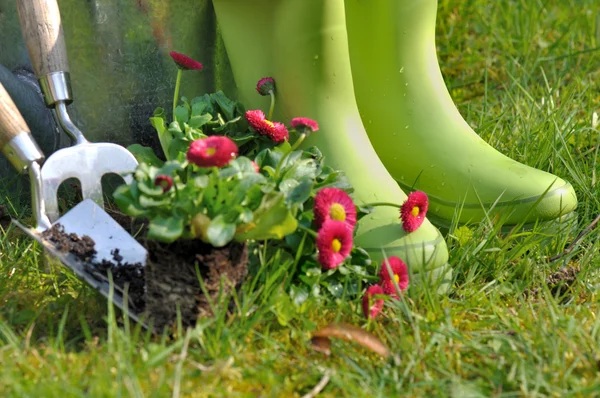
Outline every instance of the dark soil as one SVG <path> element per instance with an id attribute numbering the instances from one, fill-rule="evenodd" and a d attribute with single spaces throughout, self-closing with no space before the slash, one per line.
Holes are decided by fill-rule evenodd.
<path id="1" fill-rule="evenodd" d="M 123 257 L 119 255 L 119 249 L 115 249 L 111 253 L 113 256 L 113 261 L 108 261 L 104 260 L 100 262 L 93 262 L 93 265 L 104 275 L 108 278 L 108 273 L 112 274 L 113 283 L 125 291 L 127 288 L 127 293 L 129 300 L 135 307 L 133 310 L 137 313 L 143 312 L 145 305 L 144 295 L 145 289 L 144 266 L 140 263 L 131 264 L 126 262 L 122 262 Z"/>
<path id="2" fill-rule="evenodd" d="M 64 252 L 72 252 L 76 257 L 85 262 L 90 262 L 96 253 L 94 247 L 95 243 L 89 236 L 85 235 L 81 237 L 73 233 L 69 234 L 65 233 L 64 228 L 61 224 L 56 224 L 41 234 L 43 238 L 52 242 L 55 244 L 57 250 Z"/>
<path id="3" fill-rule="evenodd" d="M 194 326 L 198 317 L 209 317 L 214 315 L 210 303 L 216 305 L 220 294 L 227 296 L 232 290 L 240 287 L 247 274 L 247 245 L 233 242 L 222 248 L 215 248 L 198 240 L 183 240 L 168 244 L 150 240 L 140 239 L 140 243 L 148 249 L 149 257 L 146 265 L 123 263 L 117 248 L 113 253 L 113 261 L 94 262 L 95 253 L 93 240 L 88 236 L 80 237 L 74 234 L 67 234 L 62 226 L 58 224 L 41 234 L 44 238 L 53 242 L 58 250 L 72 253 L 81 260 L 95 267 L 99 272 L 107 277 L 111 272 L 113 281 L 122 291 L 127 290 L 130 303 L 136 307 L 131 309 L 139 315 L 145 314 L 157 331 L 175 323 L 180 312 L 182 326 Z M 129 233 L 144 235 L 145 224 L 120 213 L 109 212 Z M 197 269 L 208 296 L 205 295 L 200 283 Z"/>
<path id="4" fill-rule="evenodd" d="M 562 297 L 567 300 L 574 284 L 577 280 L 578 275 L 580 271 L 580 268 L 576 266 L 571 266 L 564 268 L 562 268 L 548 276 L 545 281 L 545 282 L 553 296 Z M 540 293 L 540 287 L 536 287 L 531 289 L 527 289 L 524 293 L 526 297 L 537 297 Z"/>
<path id="5" fill-rule="evenodd" d="M 198 317 L 209 317 L 214 315 L 210 303 L 217 304 L 220 293 L 226 295 L 240 286 L 247 274 L 247 245 L 233 242 L 222 248 L 215 248 L 198 240 L 182 240 L 169 244 L 153 241 L 142 242 L 150 252 L 146 268 L 146 311 L 155 327 L 159 330 L 176 322 L 179 310 L 183 326 L 194 326 Z M 208 296 L 204 295 L 197 272 L 196 264 Z"/>
<path id="6" fill-rule="evenodd" d="M 138 313 L 144 311 L 144 267 L 141 263 L 131 264 L 126 262 L 122 262 L 123 258 L 119 253 L 119 249 L 115 249 L 111 254 L 113 255 L 113 261 L 108 261 L 104 260 L 98 262 L 94 259 L 96 252 L 94 248 L 95 243 L 89 236 L 85 235 L 81 237 L 73 233 L 69 234 L 65 233 L 63 225 L 56 224 L 51 228 L 43 232 L 41 237 L 54 243 L 57 250 L 64 252 L 70 252 L 82 261 L 93 266 L 103 275 L 108 279 L 110 272 L 114 283 L 123 291 L 127 290 L 129 301 L 136 307 L 131 309 Z"/>

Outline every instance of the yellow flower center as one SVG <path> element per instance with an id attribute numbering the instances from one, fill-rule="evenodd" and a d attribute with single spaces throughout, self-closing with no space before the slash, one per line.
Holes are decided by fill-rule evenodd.
<path id="1" fill-rule="evenodd" d="M 213 156 L 216 152 L 216 148 L 212 147 L 210 147 L 206 149 L 206 154 L 209 156 Z"/>
<path id="2" fill-rule="evenodd" d="M 333 203 L 330 207 L 329 211 L 331 219 L 339 221 L 345 221 L 346 219 L 346 213 L 344 208 L 341 204 L 337 203 Z"/>
<path id="3" fill-rule="evenodd" d="M 337 253 L 338 252 L 341 250 L 342 244 L 340 240 L 336 238 L 335 240 L 334 238 L 331 244 L 331 247 L 333 251 Z"/>
<path id="4" fill-rule="evenodd" d="M 419 215 L 420 210 L 418 206 L 417 206 L 413 207 L 413 208 L 411 212 L 412 216 L 415 217 Z"/>
<path id="5" fill-rule="evenodd" d="M 399 275 L 395 274 L 394 275 L 394 279 L 397 285 L 399 282 Z"/>
<path id="6" fill-rule="evenodd" d="M 265 119 L 264 122 L 266 124 L 271 128 L 275 127 L 274 126 L 273 122 L 270 121 Z"/>

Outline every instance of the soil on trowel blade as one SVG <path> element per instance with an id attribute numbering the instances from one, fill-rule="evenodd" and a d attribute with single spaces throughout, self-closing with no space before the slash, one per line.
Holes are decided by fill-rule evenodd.
<path id="1" fill-rule="evenodd" d="M 247 274 L 247 245 L 233 242 L 222 248 L 215 248 L 198 240 L 182 240 L 167 244 L 149 240 L 141 243 L 149 250 L 149 257 L 146 266 L 146 311 L 157 331 L 172 324 L 177 320 L 178 310 L 181 315 L 182 326 L 193 326 L 198 318 L 214 316 L 210 302 L 216 305 L 221 291 L 224 296 L 240 286 Z M 204 294 L 197 272 L 198 270 L 208 297 Z"/>
<path id="2" fill-rule="evenodd" d="M 92 266 L 102 275 L 108 279 L 111 272 L 113 283 L 122 291 L 127 290 L 129 301 L 136 308 L 132 308 L 137 314 L 144 310 L 144 266 L 140 263 L 132 264 L 122 261 L 123 257 L 119 253 L 119 249 L 115 249 L 111 253 L 113 257 L 113 261 L 102 260 L 100 263 L 94 259 L 96 252 L 94 248 L 95 242 L 88 235 L 79 236 L 73 233 L 66 233 L 63 226 L 59 224 L 55 224 L 49 229 L 41 233 L 43 238 L 54 243 L 56 249 L 62 252 L 70 252 L 82 261 Z"/>
<path id="3" fill-rule="evenodd" d="M 89 262 L 97 252 L 94 250 L 95 243 L 89 236 L 85 235 L 81 237 L 73 233 L 68 234 L 64 231 L 64 227 L 60 224 L 54 224 L 51 228 L 46 230 L 41 234 L 43 238 L 52 242 L 55 244 L 56 249 L 62 252 L 70 252 L 76 256 L 79 259 L 85 262 Z"/>

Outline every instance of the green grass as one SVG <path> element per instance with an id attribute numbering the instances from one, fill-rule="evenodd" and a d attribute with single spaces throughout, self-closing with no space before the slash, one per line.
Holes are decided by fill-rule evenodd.
<path id="1" fill-rule="evenodd" d="M 597 0 L 470 0 L 441 0 L 437 35 L 439 54 L 446 80 L 463 115 L 489 143 L 516 160 L 557 174 L 573 183 L 580 201 L 578 226 L 572 234 L 549 235 L 540 230 L 497 235 L 499 226 L 489 222 L 447 236 L 455 278 L 450 294 L 434 297 L 422 286 L 412 284 L 404 300 L 386 304 L 385 317 L 366 323 L 358 299 L 344 299 L 319 304 L 311 301 L 295 308 L 280 288 L 293 264 L 273 257 L 256 279 L 248 283 L 237 298 L 233 316 L 204 321 L 194 331 L 180 331 L 174 339 L 154 337 L 113 310 L 100 296 L 53 264 L 46 264 L 39 248 L 12 228 L 0 235 L 0 388 L 1 396 L 94 396 L 300 396 L 310 391 L 326 373 L 331 377 L 322 396 L 533 396 L 600 396 L 600 292 L 599 287 L 600 241 L 597 229 L 589 234 L 570 253 L 551 263 L 545 259 L 558 253 L 600 213 L 600 130 L 592 128 L 592 112 L 600 112 L 600 15 Z M 395 356 L 388 362 L 354 345 L 335 341 L 330 359 L 308 348 L 310 332 L 335 320 L 363 326 L 383 339 Z M 574 280 L 562 289 L 547 285 L 548 277 L 565 266 L 580 270 Z M 19 207 L 10 211 L 24 214 Z"/>

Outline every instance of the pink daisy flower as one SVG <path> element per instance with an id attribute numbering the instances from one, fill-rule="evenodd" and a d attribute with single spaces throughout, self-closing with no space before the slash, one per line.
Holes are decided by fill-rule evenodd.
<path id="1" fill-rule="evenodd" d="M 267 96 L 271 94 L 271 92 L 275 93 L 275 80 L 271 77 L 265 77 L 261 79 L 260 79 L 257 84 L 256 89 L 259 94 L 263 96 Z"/>
<path id="2" fill-rule="evenodd" d="M 319 228 L 328 220 L 334 220 L 344 222 L 351 231 L 356 223 L 356 207 L 348 194 L 344 191 L 338 188 L 323 188 L 317 192 L 315 198 L 314 213 L 316 226 Z"/>
<path id="3" fill-rule="evenodd" d="M 171 50 L 170 55 L 171 57 L 176 64 L 178 68 L 185 70 L 202 70 L 204 66 L 200 62 L 196 61 L 189 57 L 183 54 Z"/>
<path id="4" fill-rule="evenodd" d="M 260 172 L 260 169 L 258 165 L 255 161 L 251 161 L 251 163 L 253 166 L 257 174 L 258 173 Z"/>
<path id="5" fill-rule="evenodd" d="M 352 231 L 348 228 L 344 222 L 332 220 L 325 222 L 319 231 L 316 240 L 316 244 L 318 251 L 318 261 L 324 269 L 333 269 L 339 266 L 346 258 L 350 254 L 353 244 L 352 235 Z"/>
<path id="6" fill-rule="evenodd" d="M 384 304 L 384 300 L 380 298 L 374 298 L 375 295 L 384 295 L 385 293 L 380 285 L 371 285 L 366 291 L 362 299 L 363 310 L 365 317 L 373 319 L 380 313 L 382 309 Z"/>
<path id="7" fill-rule="evenodd" d="M 298 117 L 292 119 L 290 125 L 295 129 L 300 132 L 304 132 L 304 130 L 309 130 L 305 132 L 315 132 L 319 130 L 319 126 L 317 122 L 308 118 Z"/>
<path id="8" fill-rule="evenodd" d="M 275 142 L 280 143 L 289 140 L 289 133 L 284 124 L 267 120 L 264 114 L 261 110 L 250 110 L 245 113 L 245 116 L 252 128 L 254 128 L 259 134 L 267 136 Z"/>
<path id="9" fill-rule="evenodd" d="M 393 271 L 391 276 L 385 261 L 382 262 L 381 269 L 379 273 L 380 279 L 380 284 L 384 292 L 394 297 L 397 297 L 396 283 L 401 291 L 406 290 L 409 283 L 409 278 L 407 266 L 401 259 L 395 256 L 390 256 L 388 259 L 389 268 Z"/>
<path id="10" fill-rule="evenodd" d="M 200 167 L 222 167 L 227 165 L 231 160 L 237 156 L 238 152 L 238 147 L 232 140 L 224 136 L 210 136 L 210 137 L 198 139 L 192 142 L 187 153 L 187 160 L 195 164 Z"/>
<path id="11" fill-rule="evenodd" d="M 428 208 L 428 197 L 423 191 L 416 191 L 409 194 L 400 211 L 403 228 L 407 233 L 413 232 L 419 228 L 425 219 Z"/>
<path id="12" fill-rule="evenodd" d="M 165 193 L 171 189 L 173 185 L 173 181 L 171 177 L 166 175 L 159 175 L 155 178 L 154 182 L 155 186 L 159 186 L 163 188 L 163 193 Z"/>

